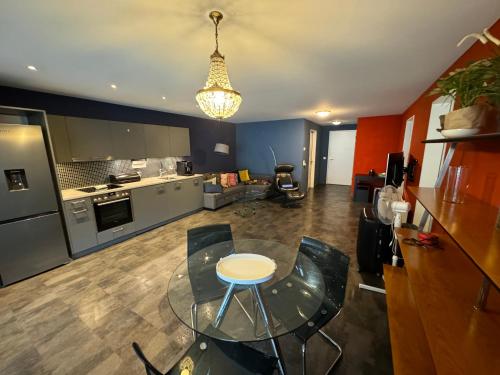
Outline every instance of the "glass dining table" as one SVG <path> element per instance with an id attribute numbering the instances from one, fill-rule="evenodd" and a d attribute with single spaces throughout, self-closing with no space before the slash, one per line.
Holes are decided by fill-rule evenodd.
<path id="1" fill-rule="evenodd" d="M 258 239 L 242 239 L 217 243 L 202 249 L 189 257 L 178 266 L 171 276 L 168 287 L 168 301 L 177 318 L 196 333 L 220 340 L 238 342 L 253 342 L 269 340 L 277 358 L 280 373 L 285 375 L 286 371 L 277 338 L 292 332 L 310 321 L 320 308 L 325 297 L 325 284 L 321 273 L 312 260 L 295 249 L 274 241 Z M 243 285 L 224 281 L 217 276 L 216 267 L 218 261 L 228 255 L 242 253 L 260 254 L 274 260 L 277 267 L 272 279 L 261 284 Z M 294 293 L 286 293 L 289 288 L 294 288 Z"/>

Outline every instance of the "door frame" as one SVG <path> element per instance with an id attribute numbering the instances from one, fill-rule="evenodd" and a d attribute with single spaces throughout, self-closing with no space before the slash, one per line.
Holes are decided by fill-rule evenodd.
<path id="1" fill-rule="evenodd" d="M 311 129 L 309 131 L 309 154 L 308 177 L 308 188 L 314 188 L 315 184 L 316 161 L 317 143 L 317 130 Z"/>

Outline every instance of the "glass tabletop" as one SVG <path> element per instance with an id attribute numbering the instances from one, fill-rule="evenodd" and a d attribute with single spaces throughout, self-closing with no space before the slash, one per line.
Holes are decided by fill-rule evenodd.
<path id="1" fill-rule="evenodd" d="M 321 306 L 325 295 L 325 285 L 321 272 L 309 258 L 295 249 L 274 241 L 255 239 L 245 239 L 218 243 L 200 250 L 179 265 L 172 275 L 168 287 L 168 301 L 175 315 L 187 326 L 197 332 L 220 340 L 245 342 L 265 340 L 287 334 L 308 322 Z M 233 290 L 230 284 L 218 278 L 216 272 L 216 265 L 220 258 L 234 253 L 252 253 L 266 256 L 276 261 L 277 269 L 272 279 L 256 287 L 241 285 L 236 285 Z M 232 292 L 222 319 L 217 319 L 229 288 Z"/>

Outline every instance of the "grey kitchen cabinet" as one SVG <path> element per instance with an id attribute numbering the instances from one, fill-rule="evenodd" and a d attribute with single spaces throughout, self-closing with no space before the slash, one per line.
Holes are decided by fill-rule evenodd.
<path id="1" fill-rule="evenodd" d="M 190 145 L 190 138 L 189 129 L 187 128 L 174 127 L 170 127 L 170 156 L 191 156 Z"/>
<path id="2" fill-rule="evenodd" d="M 170 131 L 171 127 L 159 125 L 144 125 L 145 140 L 146 152 L 147 157 L 154 158 L 163 158 L 171 156 L 170 147 Z"/>
<path id="3" fill-rule="evenodd" d="M 167 183 L 132 189 L 132 201 L 135 229 L 140 230 L 170 219 L 169 210 L 169 200 L 167 194 Z"/>
<path id="4" fill-rule="evenodd" d="M 113 159 L 111 143 L 111 130 L 108 121 L 95 119 L 71 117 L 66 117 L 66 126 L 71 150 L 72 160 L 77 161 L 106 160 Z"/>
<path id="5" fill-rule="evenodd" d="M 72 158 L 69 140 L 66 125 L 66 117 L 57 115 L 47 115 L 50 136 L 55 158 L 56 162 L 60 163 L 67 162 L 71 162 Z"/>
<path id="6" fill-rule="evenodd" d="M 110 131 L 111 129 L 112 155 L 114 159 L 142 159 L 146 157 L 145 132 L 143 124 L 123 122 L 109 121 Z"/>
<path id="7" fill-rule="evenodd" d="M 203 207 L 203 188 L 202 177 L 197 177 L 199 178 L 186 179 L 179 181 L 170 182 L 167 184 L 168 206 L 169 217 L 173 218 L 199 209 Z"/>
<path id="8" fill-rule="evenodd" d="M 72 255 L 76 255 L 81 252 L 97 245 L 97 229 L 95 221 L 95 217 L 92 203 L 90 198 L 86 198 L 64 202 L 64 211 L 70 242 Z"/>
<path id="9" fill-rule="evenodd" d="M 184 180 L 184 185 L 185 193 L 189 198 L 185 208 L 186 212 L 190 212 L 199 209 L 203 207 L 203 177 L 196 177 Z"/>
<path id="10" fill-rule="evenodd" d="M 100 232 L 97 233 L 97 240 L 98 244 L 102 244 L 124 236 L 130 234 L 134 232 L 136 228 L 134 222 L 129 223 Z"/>

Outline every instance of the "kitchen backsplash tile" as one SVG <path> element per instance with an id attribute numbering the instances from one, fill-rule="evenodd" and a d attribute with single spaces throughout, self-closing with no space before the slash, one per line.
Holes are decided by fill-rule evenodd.
<path id="1" fill-rule="evenodd" d="M 100 184 L 109 183 L 109 174 L 118 174 L 139 171 L 142 177 L 149 177 L 158 176 L 160 167 L 166 170 L 168 173 L 175 174 L 176 170 L 176 161 L 183 158 L 170 157 L 162 159 L 147 159 L 147 164 L 146 168 L 140 169 L 135 169 L 131 168 L 132 162 L 129 160 L 97 161 L 82 162 L 60 163 L 56 163 L 56 169 L 61 187 L 61 189 L 68 189 Z"/>

